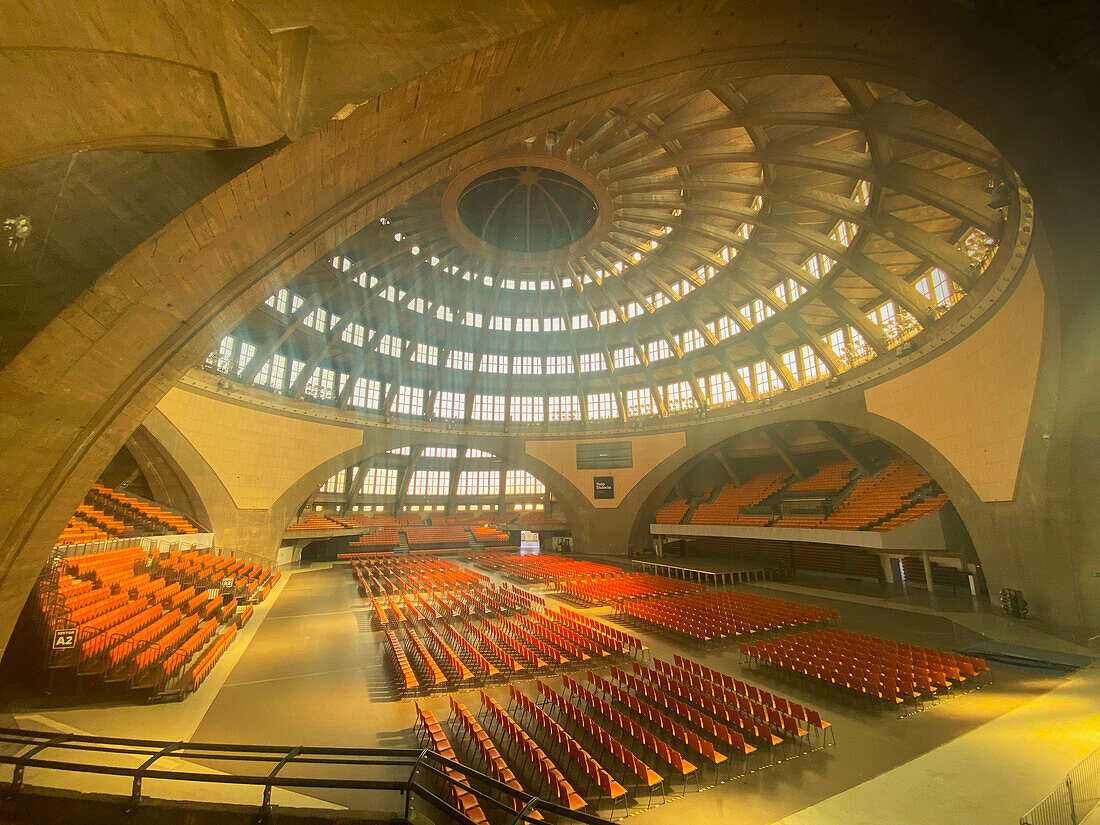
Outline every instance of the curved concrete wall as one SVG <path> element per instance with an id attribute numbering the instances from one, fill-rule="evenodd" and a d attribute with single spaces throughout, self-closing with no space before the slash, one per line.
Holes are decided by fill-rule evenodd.
<path id="1" fill-rule="evenodd" d="M 135 4 L 121 0 L 30 2 L 21 0 L 5 4 L 5 24 L 0 31 L 0 167 L 87 149 L 120 148 L 161 150 L 265 145 L 288 132 L 282 101 L 280 57 L 277 39 L 238 4 L 212 0 L 152 0 Z"/>

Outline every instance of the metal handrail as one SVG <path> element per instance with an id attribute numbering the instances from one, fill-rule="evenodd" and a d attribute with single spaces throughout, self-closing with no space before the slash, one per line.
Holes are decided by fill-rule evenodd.
<path id="1" fill-rule="evenodd" d="M 551 814 L 557 821 L 597 825 L 607 825 L 606 819 L 567 808 L 524 792 L 428 749 L 406 748 L 359 748 L 263 745 L 164 741 L 0 728 L 0 745 L 17 751 L 0 754 L 0 765 L 13 765 L 13 777 L 8 789 L 9 798 L 20 794 L 27 767 L 83 774 L 131 778 L 131 795 L 118 795 L 132 809 L 142 803 L 141 786 L 143 779 L 233 785 L 263 788 L 262 799 L 256 806 L 261 820 L 271 815 L 271 789 L 336 789 L 356 791 L 396 791 L 405 795 L 405 819 L 409 820 L 413 796 L 464 825 L 474 823 L 435 790 L 455 787 L 473 794 L 483 807 L 501 810 L 514 817 L 515 824 L 534 822 L 533 813 Z M 357 779 L 284 775 L 286 768 L 299 765 L 320 765 L 361 768 L 409 767 L 407 779 Z M 257 764 L 262 769 L 255 773 L 207 773 L 195 771 L 158 769 L 155 763 L 168 755 L 178 759 Z M 74 761 L 76 753 L 142 757 L 140 765 L 130 766 Z M 450 775 L 455 771 L 462 779 Z"/>
<path id="2" fill-rule="evenodd" d="M 1020 818 L 1020 825 L 1076 825 L 1085 820 L 1100 801 L 1100 748 L 1091 753 L 1069 771 L 1053 791 Z"/>

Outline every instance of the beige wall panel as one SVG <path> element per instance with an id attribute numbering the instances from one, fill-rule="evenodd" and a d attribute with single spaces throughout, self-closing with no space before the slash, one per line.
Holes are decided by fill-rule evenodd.
<path id="1" fill-rule="evenodd" d="M 319 464 L 362 443 L 362 431 L 354 428 L 308 421 L 289 416 L 270 413 L 233 404 L 176 386 L 160 401 L 158 408 L 190 442 L 217 474 L 240 509 L 267 509 L 296 481 Z"/>
<path id="2" fill-rule="evenodd" d="M 661 462 L 686 445 L 686 438 L 684 432 L 677 432 L 624 439 L 611 437 L 603 439 L 527 441 L 525 447 L 527 454 L 551 467 L 574 484 L 595 508 L 616 508 L 642 478 Z M 605 470 L 576 470 L 576 445 L 582 443 L 598 443 L 602 441 L 617 441 L 628 440 L 632 442 L 633 464 L 632 468 Z M 613 476 L 615 499 L 594 499 L 594 478 L 598 476 Z"/>
<path id="3" fill-rule="evenodd" d="M 1045 295 L 1033 260 L 1012 295 L 997 313 L 976 332 L 945 353 L 923 365 L 865 391 L 867 411 L 894 420 L 926 441 L 956 467 L 983 501 L 1012 501 L 1034 394 L 1041 350 Z"/>

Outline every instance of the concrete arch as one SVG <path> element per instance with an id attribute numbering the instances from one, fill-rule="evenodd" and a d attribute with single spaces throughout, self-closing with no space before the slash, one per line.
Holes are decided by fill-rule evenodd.
<path id="1" fill-rule="evenodd" d="M 637 2 L 528 33 L 437 69 L 370 102 L 352 116 L 295 142 L 189 210 L 118 264 L 31 342 L 0 374 L 0 423 L 12 446 L 0 459 L 0 546 L 4 546 L 0 584 L 0 637 L 7 636 L 46 551 L 89 483 L 155 404 L 228 328 L 296 271 L 319 257 L 402 198 L 540 128 L 552 127 L 591 106 L 623 100 L 631 88 L 645 91 L 776 72 L 835 73 L 894 85 L 955 112 L 998 146 L 1031 186 L 1052 237 L 1064 311 L 1086 329 L 1099 313 L 1091 275 L 1099 244 L 1086 219 L 1096 167 L 1089 107 L 1075 91 L 1050 95 L 1069 81 L 1035 46 L 1008 28 L 991 37 L 990 23 L 947 0 L 902 8 L 796 2 L 781 16 L 764 0 L 753 0 L 732 11 L 721 3 L 687 3 L 670 16 L 664 3 Z M 1080 411 L 1096 400 L 1074 389 L 1057 413 L 1070 437 L 1059 447 L 1069 461 L 1088 433 L 1075 430 Z M 1098 516 L 1087 514 L 1081 498 L 1073 524 L 1050 540 L 1084 540 Z M 591 50 L 592 30 L 619 49 Z M 1096 345 L 1078 355 L 1085 366 L 1096 353 Z M 1100 466 L 1088 467 L 1090 482 L 1100 480 Z"/>
<path id="2" fill-rule="evenodd" d="M 554 497 L 558 505 L 564 510 L 567 522 L 572 526 L 579 516 L 584 498 L 571 482 L 551 467 L 525 453 L 516 439 L 505 436 L 496 439 L 478 436 L 476 441 L 457 436 L 410 432 L 408 439 L 399 439 L 402 443 L 387 443 L 383 447 L 379 440 L 367 438 L 368 443 L 322 462 L 302 476 L 283 493 L 272 507 L 272 515 L 281 514 L 285 521 L 281 529 L 292 523 L 300 504 L 335 473 L 350 466 L 383 454 L 396 447 L 454 447 L 459 449 L 474 448 L 488 452 L 504 460 L 510 468 L 526 470 L 540 480 Z"/>
<path id="3" fill-rule="evenodd" d="M 856 428 L 868 433 L 917 463 L 938 482 L 959 511 L 965 524 L 968 515 L 975 519 L 975 510 L 982 508 L 982 502 L 969 482 L 940 451 L 916 434 L 894 421 L 869 413 L 857 416 L 837 412 L 828 417 L 819 415 L 806 419 L 796 410 L 790 415 L 769 423 L 758 423 L 735 432 L 718 436 L 716 440 L 699 445 L 696 453 L 674 469 L 666 479 L 654 485 L 640 508 L 631 534 L 636 537 L 648 532 L 652 514 L 675 484 L 717 449 L 735 439 L 776 425 L 824 422 Z"/>
<path id="4" fill-rule="evenodd" d="M 149 485 L 155 500 L 176 511 L 185 514 L 200 525 L 208 528 L 211 523 L 210 515 L 201 495 L 191 479 L 165 445 L 143 424 L 136 430 L 126 446 Z"/>

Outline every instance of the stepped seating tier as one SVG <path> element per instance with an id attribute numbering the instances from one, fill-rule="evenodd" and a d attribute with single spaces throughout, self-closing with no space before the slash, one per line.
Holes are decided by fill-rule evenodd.
<path id="1" fill-rule="evenodd" d="M 33 596 L 47 668 L 68 669 L 123 690 L 140 690 L 151 696 L 177 696 L 197 688 L 223 654 L 252 608 L 251 604 L 238 616 L 238 606 L 263 600 L 281 575 L 257 563 L 200 550 L 151 552 L 137 545 L 103 552 L 53 559 L 45 568 Z M 55 630 L 74 627 L 77 643 L 70 649 L 56 651 L 51 648 Z"/>
<path id="2" fill-rule="evenodd" d="M 947 498 L 927 473 L 907 459 L 896 458 L 873 475 L 863 476 L 850 460 L 826 462 L 806 479 L 794 480 L 790 473 L 758 473 L 739 485 L 731 482 L 723 486 L 713 498 L 700 503 L 691 514 L 690 523 L 700 525 L 888 531 L 934 512 L 946 503 Z M 764 501 L 774 496 L 797 498 L 809 493 L 823 494 L 831 503 L 832 511 L 812 515 L 781 514 L 775 501 Z M 689 503 L 682 498 L 665 504 L 656 514 L 655 522 L 659 524 L 679 523 L 689 510 Z M 748 512 L 762 507 L 766 512 Z"/>
<path id="3" fill-rule="evenodd" d="M 127 538 L 144 535 L 185 534 L 194 534 L 199 532 L 198 528 L 187 518 L 150 502 L 145 501 L 97 483 L 91 489 L 55 542 L 58 546 L 104 541 L 114 538 Z"/>

